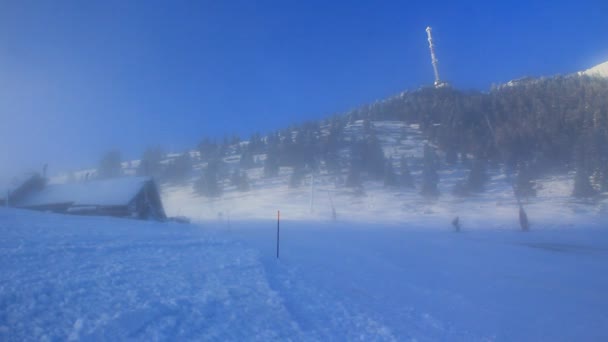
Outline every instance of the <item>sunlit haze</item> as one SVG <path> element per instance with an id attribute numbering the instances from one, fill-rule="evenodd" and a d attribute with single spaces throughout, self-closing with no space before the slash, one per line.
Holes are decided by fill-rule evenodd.
<path id="1" fill-rule="evenodd" d="M 245 139 L 255 131 L 263 133 L 310 119 L 321 118 L 407 90 L 431 84 L 433 79 L 424 27 L 433 26 L 442 77 L 461 89 L 488 90 L 492 84 L 527 76 L 565 74 L 583 70 L 608 59 L 607 2 L 599 0 L 570 2 L 504 1 L 499 3 L 483 1 L 431 1 L 415 3 L 400 1 L 365 2 L 289 1 L 205 1 L 184 3 L 120 1 L 87 2 L 55 1 L 2 1 L 0 7 L 0 173 L 4 177 L 49 163 L 50 172 L 94 166 L 105 151 L 117 147 L 125 158 L 138 158 L 147 146 L 160 145 L 167 151 L 194 148 L 203 136 L 219 138 L 236 133 Z"/>

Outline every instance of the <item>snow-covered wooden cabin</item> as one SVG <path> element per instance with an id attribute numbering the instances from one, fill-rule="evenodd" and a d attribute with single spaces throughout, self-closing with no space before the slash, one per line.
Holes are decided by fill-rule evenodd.
<path id="1" fill-rule="evenodd" d="M 49 184 L 32 190 L 18 197 L 10 196 L 9 203 L 12 207 L 68 214 L 125 217 L 129 218 L 144 219 L 165 220 L 166 217 L 158 189 L 155 183 L 151 178 L 143 177 L 126 177 L 65 184 Z"/>

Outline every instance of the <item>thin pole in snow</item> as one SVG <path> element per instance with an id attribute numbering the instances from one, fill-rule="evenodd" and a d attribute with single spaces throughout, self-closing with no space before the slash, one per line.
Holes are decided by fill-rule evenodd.
<path id="1" fill-rule="evenodd" d="M 310 199 L 310 212 L 313 213 L 314 197 L 314 172 L 311 172 L 311 187 L 310 192 L 311 190 Z"/>
<path id="2" fill-rule="evenodd" d="M 276 241 L 277 241 L 276 250 L 276 254 L 277 260 L 279 257 L 279 241 L 280 234 L 279 236 L 280 228 L 280 212 L 278 209 L 277 214 L 277 237 Z"/>

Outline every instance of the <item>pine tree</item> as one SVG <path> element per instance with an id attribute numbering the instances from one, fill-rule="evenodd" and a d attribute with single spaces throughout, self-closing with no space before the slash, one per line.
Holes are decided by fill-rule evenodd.
<path id="1" fill-rule="evenodd" d="M 275 149 L 272 149 L 267 152 L 266 157 L 264 161 L 264 176 L 268 178 L 274 177 L 278 176 L 279 172 L 279 162 L 277 152 Z"/>
<path id="2" fill-rule="evenodd" d="M 150 147 L 146 149 L 143 155 L 136 173 L 140 176 L 151 177 L 157 178 L 161 176 L 162 172 L 162 166 L 161 162 L 164 156 L 164 154 L 160 147 Z"/>
<path id="3" fill-rule="evenodd" d="M 242 171 L 240 177 L 239 182 L 237 186 L 237 190 L 241 192 L 246 192 L 250 190 L 250 184 L 249 179 L 246 172 Z"/>
<path id="4" fill-rule="evenodd" d="M 215 160 L 220 157 L 219 148 L 217 142 L 213 141 L 208 138 L 204 138 L 202 142 L 198 146 L 200 160 L 204 162 L 206 161 Z"/>
<path id="5" fill-rule="evenodd" d="M 339 153 L 340 149 L 343 145 L 343 128 L 335 118 L 332 119 L 329 124 L 329 135 L 320 138 L 320 148 L 321 156 L 329 173 L 339 173 L 342 171 L 342 167 Z"/>
<path id="6" fill-rule="evenodd" d="M 368 119 L 363 119 L 363 123 L 362 125 L 364 134 L 369 135 L 373 133 L 373 126 L 370 120 Z"/>
<path id="7" fill-rule="evenodd" d="M 218 172 L 220 167 L 218 159 L 214 161 L 210 161 L 207 166 L 204 170 L 202 176 L 195 182 L 194 186 L 196 191 L 200 194 L 207 197 L 217 197 L 221 195 L 222 189 L 218 181 Z"/>
<path id="8" fill-rule="evenodd" d="M 351 148 L 350 158 L 347 176 L 344 186 L 357 189 L 362 188 L 362 184 L 361 173 L 364 168 L 365 152 L 364 144 L 360 141 L 356 141 Z"/>
<path id="9" fill-rule="evenodd" d="M 445 158 L 446 164 L 451 165 L 453 165 L 457 163 L 458 161 L 458 154 L 455 148 L 453 147 L 448 147 L 446 153 Z"/>
<path id="10" fill-rule="evenodd" d="M 452 194 L 455 196 L 462 197 L 469 196 L 470 194 L 469 189 L 468 191 L 467 183 L 464 181 L 457 181 L 452 190 Z"/>
<path id="11" fill-rule="evenodd" d="M 529 231 L 529 222 L 528 217 L 526 213 L 521 204 L 519 204 L 519 219 L 520 225 L 523 231 Z"/>
<path id="12" fill-rule="evenodd" d="M 289 187 L 292 188 L 298 188 L 301 184 L 305 174 L 304 171 L 303 167 L 294 167 L 289 179 Z"/>
<path id="13" fill-rule="evenodd" d="M 572 196 L 579 198 L 585 198 L 592 197 L 598 193 L 592 186 L 590 181 L 589 176 L 584 166 L 580 165 L 582 166 L 577 167 L 575 175 L 574 183 L 574 187 L 573 191 Z"/>
<path id="14" fill-rule="evenodd" d="M 259 133 L 255 133 L 250 137 L 249 142 L 247 145 L 248 148 L 251 152 L 253 154 L 262 152 L 264 146 L 264 142 L 263 142 L 260 134 Z"/>
<path id="15" fill-rule="evenodd" d="M 122 174 L 122 166 L 121 162 L 122 160 L 121 153 L 117 150 L 113 150 L 108 152 L 104 155 L 100 161 L 97 172 L 97 176 L 102 179 L 107 178 L 111 178 L 120 177 Z"/>
<path id="16" fill-rule="evenodd" d="M 364 149 L 363 154 L 363 164 L 369 176 L 375 179 L 381 179 L 384 174 L 384 170 L 385 158 L 383 150 L 379 141 L 376 136 L 372 136 L 365 141 Z"/>
<path id="17" fill-rule="evenodd" d="M 478 158 L 473 163 L 473 165 L 468 177 L 466 189 L 470 192 L 481 192 L 484 190 L 484 186 L 488 178 L 486 172 L 485 161 Z"/>
<path id="18" fill-rule="evenodd" d="M 246 172 L 238 169 L 235 169 L 232 173 L 230 177 L 230 181 L 231 185 L 235 186 L 237 191 L 244 192 L 249 191 L 250 187 L 249 180 Z"/>
<path id="19" fill-rule="evenodd" d="M 399 184 L 397 177 L 394 171 L 392 160 L 392 158 L 389 158 L 385 163 L 384 184 L 385 187 L 397 187 Z"/>
<path id="20" fill-rule="evenodd" d="M 248 145 L 242 149 L 242 151 L 239 164 L 241 169 L 246 170 L 253 168 L 255 164 L 252 151 L 252 147 Z"/>
<path id="21" fill-rule="evenodd" d="M 228 138 L 225 136 L 224 138 L 224 142 L 218 146 L 218 150 L 217 151 L 218 155 L 217 156 L 221 158 L 227 155 L 230 149 L 230 146 L 228 142 Z"/>
<path id="22" fill-rule="evenodd" d="M 345 186 L 353 188 L 358 188 L 362 187 L 360 172 L 357 166 L 351 164 L 348 171 L 347 177 L 345 182 Z"/>
<path id="23" fill-rule="evenodd" d="M 167 166 L 163 178 L 168 181 L 178 183 L 186 181 L 190 176 L 193 168 L 191 158 L 189 153 L 185 152 L 170 162 Z"/>
<path id="24" fill-rule="evenodd" d="M 596 186 L 600 192 L 608 192 L 608 130 L 604 131 L 606 132 L 600 133 L 601 132 L 596 133 L 596 137 L 595 141 L 596 147 L 596 153 L 598 156 L 595 161 L 595 180 Z M 604 121 L 608 123 L 608 111 L 605 116 L 607 116 Z"/>
<path id="25" fill-rule="evenodd" d="M 460 232 L 461 228 L 460 219 L 459 221 L 459 216 L 456 216 L 452 221 L 452 226 L 454 227 L 454 231 L 456 232 Z"/>
<path id="26" fill-rule="evenodd" d="M 241 177 L 241 173 L 239 169 L 235 169 L 232 173 L 230 177 L 230 184 L 233 186 L 238 187 L 239 183 L 240 185 Z"/>
<path id="27" fill-rule="evenodd" d="M 523 198 L 527 198 L 536 196 L 535 182 L 533 181 L 532 174 L 530 167 L 524 164 L 519 165 L 519 169 L 514 186 L 515 197 L 519 199 Z"/>
<path id="28" fill-rule="evenodd" d="M 604 162 L 600 170 L 599 181 L 599 187 L 601 192 L 608 192 L 608 162 Z"/>
<path id="29" fill-rule="evenodd" d="M 588 159 L 589 159 L 587 153 L 589 150 L 586 141 L 587 137 L 583 137 L 576 148 L 576 170 L 574 182 L 574 187 L 572 195 L 573 197 L 582 198 L 586 198 L 591 197 L 597 194 L 597 192 L 593 187 L 590 181 L 589 172 L 588 170 L 591 164 Z"/>
<path id="30" fill-rule="evenodd" d="M 421 194 L 426 197 L 435 197 L 439 196 L 439 192 L 438 187 L 439 177 L 437 173 L 438 165 L 436 153 L 432 149 L 428 144 L 424 146 L 424 162 L 422 175 Z"/>
<path id="31" fill-rule="evenodd" d="M 414 188 L 414 181 L 409 168 L 406 158 L 403 155 L 400 160 L 400 185 L 407 188 Z"/>

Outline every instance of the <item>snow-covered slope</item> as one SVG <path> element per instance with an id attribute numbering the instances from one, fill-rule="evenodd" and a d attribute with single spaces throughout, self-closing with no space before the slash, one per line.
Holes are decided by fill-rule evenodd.
<path id="1" fill-rule="evenodd" d="M 107 341 L 134 340 L 150 341 L 157 340 L 282 340 L 298 336 L 287 311 L 267 281 L 264 269 L 253 250 L 244 248 L 238 243 L 191 226 L 151 223 L 117 219 L 64 216 L 0 208 L 0 337 L 1 341 L 44 340 L 103 340 Z"/>
<path id="2" fill-rule="evenodd" d="M 511 231 L 473 229 L 456 235 L 441 226 L 406 224 L 397 225 L 285 222 L 281 227 L 281 259 L 275 259 L 275 222 L 221 222 L 198 227 L 106 218 L 65 216 L 0 208 L 0 341 L 42 340 L 169 341 L 180 340 L 233 341 L 321 341 L 364 340 L 387 341 L 574 341 L 607 341 L 608 272 L 608 235 L 606 229 L 592 229 L 582 224 L 564 229 L 537 229 L 527 234 Z"/>
<path id="3" fill-rule="evenodd" d="M 464 165 L 441 165 L 439 188 L 441 194 L 438 200 L 425 200 L 416 189 L 389 189 L 384 187 L 382 181 L 367 181 L 363 183 L 364 194 L 344 186 L 345 172 L 340 175 L 331 174 L 323 170 L 312 177 L 308 174 L 299 188 L 290 188 L 288 184 L 292 169 L 288 167 L 281 168 L 279 176 L 274 178 L 264 178 L 262 163 L 247 171 L 251 186 L 251 191 L 240 192 L 226 182 L 222 197 L 214 198 L 201 197 L 193 189 L 192 184 L 176 186 L 166 185 L 162 187 L 163 199 L 168 215 L 184 215 L 196 220 L 217 220 L 271 219 L 279 209 L 283 218 L 294 220 L 331 220 L 333 205 L 339 220 L 355 222 L 399 222 L 410 224 L 417 222 L 442 222 L 447 225 L 456 216 L 469 223 L 474 222 L 476 227 L 502 227 L 515 230 L 518 226 L 518 206 L 513 195 L 512 181 L 501 166 L 489 166 L 488 173 L 490 178 L 483 193 L 474 196 L 463 198 L 452 195 L 452 189 L 457 182 L 465 180 L 469 171 Z M 542 223 L 546 225 L 569 225 L 578 222 L 601 222 L 608 214 L 608 201 L 600 202 L 593 206 L 572 200 L 573 175 L 544 177 L 538 183 L 538 197 L 527 200 L 524 204 L 533 223 Z M 393 157 L 394 166 L 397 170 L 399 158 L 405 155 L 417 184 L 421 179 L 422 150 L 425 140 L 418 126 L 398 121 L 378 121 L 373 124 L 387 157 Z M 345 128 L 345 135 L 356 136 L 362 131 L 362 121 L 356 121 Z M 238 167 L 239 157 L 225 157 L 225 161 L 230 169 Z"/>
<path id="4" fill-rule="evenodd" d="M 580 74 L 589 76 L 604 77 L 608 77 L 608 61 L 605 62 L 600 64 L 584 71 L 580 72 Z"/>
<path id="5" fill-rule="evenodd" d="M 462 222 L 477 227 L 501 227 L 509 229 L 518 229 L 518 206 L 513 195 L 512 179 L 502 165 L 488 165 L 489 180 L 483 193 L 464 198 L 451 194 L 455 184 L 465 180 L 469 172 L 468 168 L 460 163 L 452 166 L 442 163 L 439 175 L 439 189 L 441 194 L 438 200 L 426 200 L 419 194 L 419 190 L 403 188 L 394 189 L 384 188 L 382 181 L 364 181 L 362 193 L 344 186 L 347 170 L 343 169 L 341 173 L 329 173 L 323 164 L 314 176 L 307 174 L 298 188 L 289 188 L 289 179 L 293 171 L 291 167 L 281 167 L 278 177 L 266 178 L 263 174 L 264 153 L 255 155 L 256 165 L 245 171 L 249 179 L 250 190 L 241 192 L 227 179 L 220 181 L 223 192 L 219 197 L 203 197 L 195 191 L 194 185 L 206 164 L 198 161 L 198 152 L 190 151 L 190 155 L 195 162 L 192 177 L 184 183 L 177 185 L 169 183 L 161 185 L 161 193 L 166 211 L 168 216 L 186 216 L 196 221 L 272 219 L 280 209 L 284 218 L 290 220 L 315 220 L 326 221 L 332 219 L 332 206 L 336 211 L 338 220 L 356 222 L 398 222 L 407 223 L 424 222 L 448 224 L 458 215 Z M 608 213 L 608 201 L 604 200 L 593 204 L 583 203 L 572 199 L 573 175 L 546 176 L 538 181 L 538 196 L 523 203 L 533 224 L 561 226 L 584 222 L 588 223 L 604 221 Z M 418 125 L 397 121 L 376 121 L 372 123 L 386 157 L 392 157 L 394 168 L 399 170 L 399 158 L 406 157 L 416 183 L 420 184 L 422 165 L 422 148 L 426 141 Z M 354 139 L 363 133 L 363 120 L 350 122 L 344 129 L 345 139 Z M 233 149 L 223 159 L 228 174 L 239 168 L 240 155 Z M 135 174 L 139 161 L 123 162 L 123 172 L 128 175 Z M 350 151 L 346 150 L 340 151 L 345 160 Z M 180 154 L 168 154 L 166 162 Z M 94 169 L 78 172 L 78 174 L 94 173 Z M 67 177 L 58 177 L 54 182 L 64 182 Z M 440 160 L 446 159 L 439 150 Z M 322 129 L 322 134 L 328 133 Z"/>

